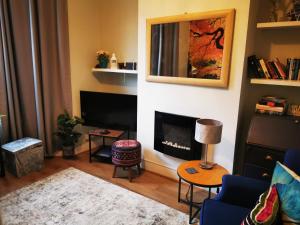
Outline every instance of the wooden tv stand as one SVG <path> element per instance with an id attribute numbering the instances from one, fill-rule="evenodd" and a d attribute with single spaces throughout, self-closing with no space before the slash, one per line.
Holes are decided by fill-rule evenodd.
<path id="1" fill-rule="evenodd" d="M 108 138 L 116 140 L 120 139 L 121 136 L 125 134 L 125 131 L 121 130 L 105 129 L 97 129 L 89 131 L 89 161 L 91 164 L 92 160 L 92 157 L 94 157 L 98 159 L 102 159 L 111 160 L 111 145 L 106 145 L 105 142 L 106 138 Z M 102 139 L 102 145 L 99 147 L 93 153 L 91 146 L 91 138 L 94 136 L 103 138 Z"/>

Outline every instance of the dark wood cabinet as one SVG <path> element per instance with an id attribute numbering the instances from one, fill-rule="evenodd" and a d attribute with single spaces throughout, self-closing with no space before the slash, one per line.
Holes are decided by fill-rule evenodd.
<path id="1" fill-rule="evenodd" d="M 270 180 L 272 176 L 273 170 L 277 161 L 283 162 L 285 151 L 290 148 L 300 149 L 300 118 L 277 116 L 255 115 L 251 121 L 246 144 L 246 151 L 243 166 L 243 175 L 264 180 Z"/>
<path id="2" fill-rule="evenodd" d="M 255 145 L 247 145 L 246 150 L 246 155 L 244 163 L 243 174 L 245 176 L 266 180 L 270 180 L 272 176 L 273 170 L 276 164 L 276 160 L 282 162 L 284 158 L 284 151 L 274 150 L 266 148 L 262 148 Z"/>

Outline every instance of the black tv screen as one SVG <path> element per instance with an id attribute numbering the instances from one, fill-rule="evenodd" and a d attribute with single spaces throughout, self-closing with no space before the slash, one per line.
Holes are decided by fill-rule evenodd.
<path id="1" fill-rule="evenodd" d="M 135 95 L 116 94 L 96 92 L 80 91 L 81 111 L 81 115 L 84 120 L 84 125 L 90 126 L 94 126 L 102 128 L 119 129 L 123 129 L 132 131 L 136 131 L 137 123 L 137 96 Z"/>

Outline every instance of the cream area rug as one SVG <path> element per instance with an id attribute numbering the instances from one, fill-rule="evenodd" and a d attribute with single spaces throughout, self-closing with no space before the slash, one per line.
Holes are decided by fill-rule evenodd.
<path id="1" fill-rule="evenodd" d="M 3 225 L 67 225 L 184 225 L 188 224 L 188 215 L 183 213 L 150 199 L 115 185 L 81 171 L 74 168 L 69 168 L 28 186 L 8 194 L 0 199 L 0 214 Z"/>

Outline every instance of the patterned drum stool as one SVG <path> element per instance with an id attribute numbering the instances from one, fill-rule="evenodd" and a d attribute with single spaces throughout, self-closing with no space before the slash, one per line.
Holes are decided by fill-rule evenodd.
<path id="1" fill-rule="evenodd" d="M 132 178 L 132 174 L 131 167 L 136 166 L 137 166 L 138 170 L 138 174 L 140 174 L 141 153 L 141 145 L 138 141 L 134 140 L 120 140 L 115 142 L 114 142 L 112 146 L 112 161 L 115 166 L 114 168 L 113 177 L 115 177 L 116 171 L 118 167 L 127 168 L 128 168 L 128 174 L 129 180 L 131 183 Z"/>

